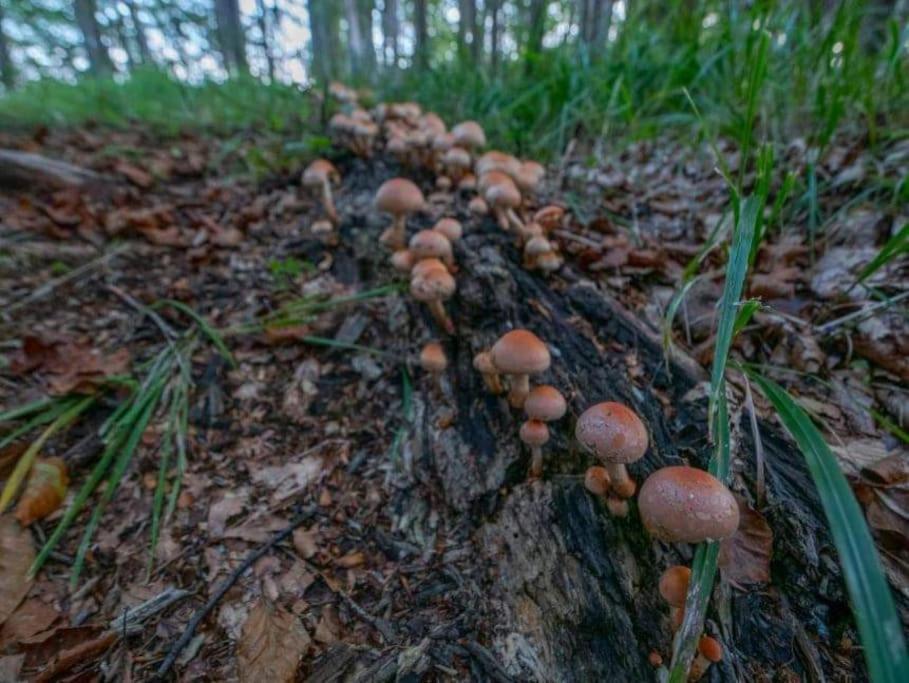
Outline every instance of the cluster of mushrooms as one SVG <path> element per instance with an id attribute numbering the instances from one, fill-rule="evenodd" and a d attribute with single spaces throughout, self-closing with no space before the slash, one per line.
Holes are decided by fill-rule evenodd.
<path id="1" fill-rule="evenodd" d="M 359 106 L 356 92 L 336 82 L 329 91 L 342 105 L 343 111 L 331 117 L 330 130 L 334 141 L 360 157 L 369 157 L 379 144 L 404 167 L 434 173 L 437 191 L 455 191 L 471 197 L 468 210 L 475 215 L 492 214 L 501 228 L 512 234 L 523 251 L 523 267 L 549 273 L 562 266 L 562 258 L 548 236 L 561 226 L 565 211 L 555 204 L 533 209 L 535 197 L 546 171 L 537 161 L 523 161 L 501 151 L 484 151 L 486 136 L 480 124 L 467 120 L 448 130 L 442 118 L 412 102 L 383 103 L 368 111 Z M 729 538 L 739 526 L 739 507 L 728 488 L 708 472 L 687 466 L 669 466 L 654 471 L 639 488 L 627 468 L 643 458 L 649 446 L 648 430 L 635 411 L 618 402 L 601 402 L 588 408 L 577 419 L 574 432 L 578 444 L 599 463 L 585 471 L 584 488 L 603 502 L 610 515 L 624 519 L 629 513 L 629 502 L 637 494 L 637 505 L 643 525 L 652 537 L 665 542 L 693 544 Z M 380 241 L 391 250 L 393 268 L 410 276 L 410 295 L 427 306 L 439 327 L 450 336 L 455 328 L 444 304 L 456 292 L 454 245 L 462 236 L 463 225 L 452 217 L 443 217 L 430 229 L 419 230 L 408 238 L 407 221 L 409 215 L 426 210 L 426 201 L 419 187 L 407 178 L 393 178 L 382 184 L 375 195 L 375 207 L 392 218 Z M 543 446 L 550 440 L 550 424 L 566 416 L 567 400 L 553 385 L 531 386 L 530 377 L 548 371 L 552 358 L 547 344 L 528 329 L 514 329 L 501 336 L 491 347 L 478 352 L 472 361 L 490 394 L 507 396 L 508 405 L 526 414 L 518 435 L 531 452 L 529 479 L 543 477 Z M 339 222 L 330 187 L 341 180 L 336 168 L 325 159 L 315 160 L 303 173 L 303 186 L 318 194 L 326 217 L 313 224 L 314 233 L 327 236 Z M 672 566 L 663 573 L 659 583 L 660 594 L 668 604 L 673 632 L 681 625 L 690 574 L 688 567 Z M 688 680 L 699 680 L 711 664 L 722 659 L 722 648 L 714 638 L 703 635 Z M 448 363 L 442 344 L 434 341 L 425 345 L 420 354 L 420 365 L 439 385 Z M 659 667 L 662 658 L 654 651 L 650 662 Z"/>

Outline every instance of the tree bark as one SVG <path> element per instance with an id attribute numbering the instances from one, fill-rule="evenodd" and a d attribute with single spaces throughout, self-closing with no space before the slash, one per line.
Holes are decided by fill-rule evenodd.
<path id="1" fill-rule="evenodd" d="M 3 25 L 4 16 L 3 11 L 3 4 L 0 2 L 0 80 L 7 92 L 13 89 L 16 79 L 15 69 L 11 58 L 8 41 Z"/>
<path id="2" fill-rule="evenodd" d="M 75 0 L 74 7 L 76 22 L 82 34 L 85 48 L 88 56 L 91 73 L 97 76 L 110 75 L 113 71 L 113 66 L 102 38 L 101 29 L 96 16 L 97 9 L 95 0 Z"/>
<path id="3" fill-rule="evenodd" d="M 531 0 L 529 7 L 529 15 L 528 36 L 525 48 L 525 69 L 529 73 L 533 65 L 534 59 L 538 57 L 542 52 L 548 6 L 548 0 Z"/>
<path id="4" fill-rule="evenodd" d="M 310 18 L 311 44 L 311 69 L 316 79 L 325 82 L 337 76 L 339 68 L 337 56 L 337 35 L 332 10 L 324 0 L 308 0 L 307 4 Z"/>
<path id="5" fill-rule="evenodd" d="M 398 51 L 398 35 L 399 31 L 398 12 L 398 4 L 397 0 L 383 0 L 382 20 L 383 42 L 383 64 L 386 66 L 393 66 L 397 67 L 399 54 Z"/>
<path id="6" fill-rule="evenodd" d="M 271 34 L 269 24 L 268 9 L 265 4 L 264 0 L 257 0 L 257 15 L 256 19 L 260 35 L 262 49 L 266 60 L 266 64 L 269 82 L 273 83 L 275 80 L 275 60 L 271 38 Z"/>
<path id="7" fill-rule="evenodd" d="M 149 64 L 152 60 L 144 25 L 139 15 L 138 9 L 133 0 L 126 0 L 126 5 L 128 9 L 134 35 L 139 53 L 139 59 L 142 64 Z"/>
<path id="8" fill-rule="evenodd" d="M 352 74 L 358 78 L 368 78 L 372 75 L 375 65 L 375 53 L 372 41 L 371 21 L 372 1 L 356 0 L 343 0 L 348 27 L 348 45 Z"/>
<path id="9" fill-rule="evenodd" d="M 427 0 L 414 0 L 414 23 L 415 41 L 414 64 L 417 69 L 423 71 L 428 68 L 429 60 L 428 29 L 427 4 Z"/>
<path id="10" fill-rule="evenodd" d="M 248 66 L 246 54 L 245 37 L 241 19 L 238 0 L 215 0 L 215 13 L 218 41 L 226 71 L 232 76 L 238 76 L 248 73 Z"/>
<path id="11" fill-rule="evenodd" d="M 500 27 L 499 23 L 500 19 L 500 12 L 501 0 L 489 0 L 489 9 L 491 17 L 490 52 L 490 60 L 491 70 L 494 75 L 498 70 L 499 59 Z"/>

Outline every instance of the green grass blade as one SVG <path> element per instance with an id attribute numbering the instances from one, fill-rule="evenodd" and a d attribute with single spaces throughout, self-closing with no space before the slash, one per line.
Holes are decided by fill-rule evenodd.
<path id="1" fill-rule="evenodd" d="M 167 305 L 183 313 L 192 319 L 203 333 L 212 343 L 218 350 L 221 355 L 232 367 L 236 367 L 237 365 L 221 334 L 214 328 L 200 315 L 190 307 L 178 301 L 169 299 L 160 301 L 160 305 Z"/>
<path id="2" fill-rule="evenodd" d="M 909 253 L 909 223 L 907 223 L 895 234 L 886 243 L 871 262 L 866 265 L 859 274 L 855 284 L 860 284 L 889 262 L 903 254 Z"/>
<path id="3" fill-rule="evenodd" d="M 36 400 L 13 408 L 6 411 L 0 412 L 0 423 L 16 420 L 44 410 L 52 404 L 55 400 L 48 397 L 44 397 Z"/>
<path id="4" fill-rule="evenodd" d="M 670 352 L 673 347 L 672 326 L 679 308 L 690 289 L 700 280 L 698 276 L 687 281 L 674 295 L 668 306 L 662 322 L 662 343 L 664 359 L 667 371 L 670 372 Z"/>
<path id="5" fill-rule="evenodd" d="M 46 409 L 36 415 L 31 413 L 32 417 L 26 422 L 5 435 L 0 441 L 0 449 L 4 448 L 21 436 L 30 432 L 37 427 L 55 420 L 67 409 L 70 404 L 67 399 L 57 399 L 50 403 Z"/>
<path id="6" fill-rule="evenodd" d="M 879 557 L 862 511 L 826 442 L 807 414 L 780 385 L 751 370 L 745 370 L 775 408 L 783 425 L 795 441 L 805 458 L 827 518 L 837 551 L 862 643 L 871 679 L 877 683 L 895 683 L 909 681 L 909 658 L 901 625 Z"/>

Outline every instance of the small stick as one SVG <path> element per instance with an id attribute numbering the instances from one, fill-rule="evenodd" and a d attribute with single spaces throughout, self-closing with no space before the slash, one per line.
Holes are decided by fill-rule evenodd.
<path id="1" fill-rule="evenodd" d="M 241 564 L 220 584 L 211 597 L 193 617 L 178 641 L 173 646 L 153 676 L 152 680 L 161 681 L 173 666 L 178 656 L 194 637 L 197 628 L 211 612 L 236 581 L 259 559 L 269 552 L 272 548 L 283 541 L 292 534 L 295 529 L 313 516 L 316 507 L 312 506 L 299 514 L 286 528 L 279 532 L 263 545 L 250 552 Z"/>
<path id="2" fill-rule="evenodd" d="M 887 300 L 878 302 L 870 306 L 864 307 L 856 311 L 821 325 L 815 327 L 815 331 L 820 334 L 827 334 L 837 327 L 847 322 L 865 317 L 882 308 L 888 307 L 900 301 L 909 297 L 909 289 Z"/>

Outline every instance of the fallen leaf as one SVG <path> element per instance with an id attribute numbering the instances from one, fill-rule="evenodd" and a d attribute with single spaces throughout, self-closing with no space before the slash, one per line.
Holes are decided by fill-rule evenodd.
<path id="1" fill-rule="evenodd" d="M 24 653 L 15 655 L 4 656 L 0 657 L 0 681 L 7 682 L 12 682 L 21 681 L 20 674 L 25 657 Z"/>
<path id="2" fill-rule="evenodd" d="M 38 458 L 31 468 L 25 488 L 20 498 L 14 515 L 25 528 L 35 521 L 44 518 L 59 508 L 66 495 L 69 479 L 65 463 L 60 457 Z"/>
<path id="3" fill-rule="evenodd" d="M 154 183 L 154 178 L 147 172 L 127 162 L 121 160 L 116 163 L 114 170 L 127 178 L 132 183 L 141 188 L 146 189 L 151 187 Z"/>
<path id="4" fill-rule="evenodd" d="M 345 568 L 352 568 L 360 566 L 364 564 L 366 559 L 364 553 L 360 551 L 351 551 L 343 556 L 335 560 L 336 565 Z"/>
<path id="5" fill-rule="evenodd" d="M 54 395 L 62 395 L 73 392 L 82 393 L 91 393 L 109 376 L 123 374 L 128 370 L 130 359 L 128 349 L 122 348 L 110 354 L 104 354 L 99 350 L 87 344 L 49 335 L 28 335 L 23 340 L 23 345 L 18 354 L 11 359 L 10 368 L 14 373 L 21 374 L 37 372 L 43 375 L 48 392 Z"/>
<path id="6" fill-rule="evenodd" d="M 237 648 L 238 677 L 241 682 L 257 683 L 264 681 L 271 683 L 288 683 L 295 680 L 300 661 L 310 647 L 311 639 L 298 618 L 277 605 L 260 601 L 253 608 L 244 624 Z"/>
<path id="7" fill-rule="evenodd" d="M 77 667 L 92 663 L 107 651 L 118 638 L 118 634 L 112 631 L 108 631 L 93 639 L 82 642 L 72 647 L 57 653 L 44 668 L 34 679 L 35 683 L 39 683 L 60 680 L 61 675 L 72 670 Z"/>
<path id="8" fill-rule="evenodd" d="M 317 528 L 313 527 L 306 530 L 300 528 L 296 529 L 293 534 L 293 544 L 298 553 L 305 559 L 309 559 L 317 554 L 319 547 L 319 540 L 320 536 Z"/>
<path id="9" fill-rule="evenodd" d="M 0 631 L 0 649 L 4 649 L 7 645 L 31 638 L 51 627 L 56 620 L 60 617 L 60 613 L 55 609 L 41 600 L 34 598 L 29 598 L 23 602 L 7 620 Z"/>
<path id="10" fill-rule="evenodd" d="M 772 554 L 773 534 L 769 525 L 761 514 L 747 505 L 743 500 L 737 497 L 740 513 L 740 524 L 735 534 L 721 543 L 719 557 L 719 565 L 725 579 L 738 588 L 753 584 L 770 582 L 770 563 Z"/>
<path id="11" fill-rule="evenodd" d="M 252 477 L 254 482 L 261 484 L 273 491 L 271 498 L 274 502 L 279 502 L 305 489 L 320 479 L 326 471 L 329 459 L 322 456 L 314 455 L 305 457 L 300 462 L 291 462 L 281 466 L 275 466 L 263 467 L 253 471 Z"/>
<path id="12" fill-rule="evenodd" d="M 324 644 L 329 644 L 338 640 L 340 633 L 340 623 L 338 618 L 337 611 L 333 605 L 327 604 L 322 609 L 321 616 L 316 628 L 314 635 L 315 640 Z"/>
<path id="13" fill-rule="evenodd" d="M 210 506 L 208 516 L 208 530 L 210 538 L 217 538 L 223 535 L 229 519 L 241 513 L 245 508 L 247 497 L 245 490 L 240 493 L 228 491 L 220 500 Z"/>
<path id="14" fill-rule="evenodd" d="M 223 534 L 223 538 L 229 539 L 232 538 L 254 543 L 263 543 L 268 541 L 272 536 L 276 532 L 286 528 L 287 524 L 286 520 L 273 516 L 269 516 L 264 518 L 256 518 L 248 521 L 241 525 L 226 529 Z"/>
<path id="15" fill-rule="evenodd" d="M 26 576 L 35 556 L 31 534 L 25 529 L 10 515 L 2 515 L 0 519 L 0 624 L 4 623 L 24 599 L 34 581 Z"/>

